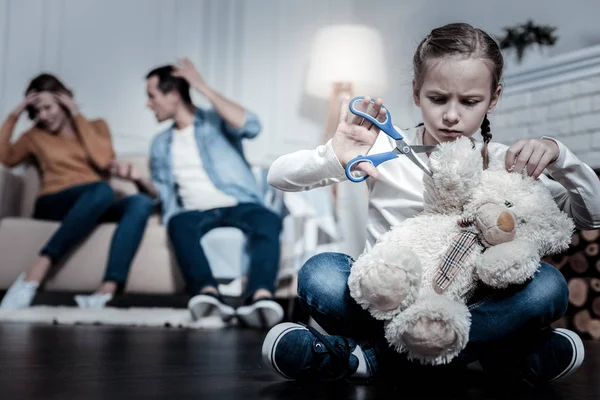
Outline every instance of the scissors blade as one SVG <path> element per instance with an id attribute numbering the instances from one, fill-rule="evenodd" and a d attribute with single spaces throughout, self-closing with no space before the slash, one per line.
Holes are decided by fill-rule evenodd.
<path id="1" fill-rule="evenodd" d="M 415 164 L 425 173 L 430 176 L 432 176 L 432 174 L 427 165 L 418 157 L 413 152 L 405 153 L 405 155 Z"/>
<path id="2" fill-rule="evenodd" d="M 437 146 L 419 145 L 411 145 L 410 147 L 414 153 L 427 153 L 435 151 L 437 151 Z"/>
<path id="3" fill-rule="evenodd" d="M 395 140 L 397 148 L 400 149 L 401 154 L 402 153 L 408 153 L 408 149 L 412 149 L 413 152 L 418 153 L 423 153 L 432 152 L 437 150 L 437 146 L 423 145 L 410 145 L 407 143 L 402 139 L 397 139 Z"/>
<path id="4" fill-rule="evenodd" d="M 403 140 L 396 140 L 397 147 L 394 151 L 399 154 L 403 154 L 406 156 L 425 173 L 430 176 L 432 176 L 432 174 L 428 167 L 420 158 L 416 156 L 412 149 L 412 146 L 410 146 Z M 424 147 L 433 147 L 431 146 L 414 146 L 423 148 Z"/>

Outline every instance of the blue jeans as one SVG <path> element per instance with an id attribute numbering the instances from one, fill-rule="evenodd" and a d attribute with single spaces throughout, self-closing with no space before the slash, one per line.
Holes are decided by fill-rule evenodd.
<path id="1" fill-rule="evenodd" d="M 471 327 L 468 345 L 451 364 L 463 366 L 470 362 L 493 357 L 508 357 L 534 342 L 537 334 L 565 313 L 568 302 L 568 288 L 562 273 L 549 264 L 542 263 L 534 278 L 523 284 L 500 290 L 482 287 L 467 303 L 471 314 Z M 298 293 L 301 304 L 309 314 L 328 334 L 348 337 L 357 340 L 364 352 L 371 371 L 378 372 L 385 368 L 397 368 L 403 365 L 418 366 L 406 359 L 405 355 L 396 353 L 385 341 L 383 322 L 375 319 L 351 298 L 347 282 L 354 259 L 344 254 L 336 253 L 323 253 L 314 256 L 305 263 L 298 276 Z"/>
<path id="2" fill-rule="evenodd" d="M 143 236 L 148 218 L 151 214 L 153 206 L 151 198 L 143 194 L 137 194 L 114 201 L 114 191 L 107 182 L 101 181 L 87 184 L 78 185 L 59 192 L 39 197 L 35 206 L 34 218 L 46 220 L 61 221 L 61 225 L 41 251 L 40 255 L 48 256 L 53 264 L 59 261 L 78 243 L 89 234 L 100 222 L 119 222 L 112 238 L 108 262 L 105 274 L 104 281 L 116 282 L 121 288 L 126 281 L 130 266 Z"/>
<path id="3" fill-rule="evenodd" d="M 198 294 L 203 288 L 208 286 L 217 287 L 217 283 L 211 271 L 210 266 L 199 240 L 209 231 L 218 227 L 235 227 L 241 229 L 247 237 L 250 260 L 248 283 L 246 289 L 246 295 L 247 299 L 259 289 L 265 289 L 273 293 L 277 276 L 280 256 L 280 247 L 279 236 L 283 225 L 279 216 L 262 206 L 254 203 L 244 203 L 232 207 L 218 208 L 205 211 L 188 211 L 177 214 L 168 221 L 168 233 L 174 248 L 177 260 L 187 284 L 187 289 L 191 296 Z"/>

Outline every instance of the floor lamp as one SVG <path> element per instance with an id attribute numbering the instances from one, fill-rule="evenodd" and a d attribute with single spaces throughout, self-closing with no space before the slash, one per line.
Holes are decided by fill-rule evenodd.
<path id="1" fill-rule="evenodd" d="M 374 29 L 360 25 L 334 25 L 323 28 L 315 35 L 311 50 L 311 56 L 306 85 L 306 91 L 309 95 L 319 98 L 329 99 L 328 111 L 323 134 L 323 144 L 331 138 L 338 124 L 341 104 L 344 97 L 351 97 L 357 95 L 382 96 L 386 88 L 387 80 L 382 36 Z M 348 181 L 334 186 L 333 199 L 340 231 L 344 238 L 342 251 L 356 258 L 362 251 L 365 243 L 365 233 L 366 215 L 368 199 L 366 183 L 357 184 Z"/>

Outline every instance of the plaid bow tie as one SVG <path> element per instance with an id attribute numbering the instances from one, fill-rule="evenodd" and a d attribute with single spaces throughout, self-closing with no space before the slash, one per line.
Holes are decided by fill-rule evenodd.
<path id="1" fill-rule="evenodd" d="M 463 219 L 458 222 L 461 227 L 468 228 L 455 236 L 451 244 L 444 255 L 433 280 L 433 286 L 436 293 L 441 294 L 445 291 L 462 267 L 464 262 L 477 248 L 477 244 L 480 243 L 477 232 L 473 226 L 473 221 Z"/>

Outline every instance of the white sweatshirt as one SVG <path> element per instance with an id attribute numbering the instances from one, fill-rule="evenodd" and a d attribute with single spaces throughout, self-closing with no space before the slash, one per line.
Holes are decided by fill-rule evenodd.
<path id="1" fill-rule="evenodd" d="M 369 201 L 366 250 L 370 249 L 381 235 L 395 225 L 422 212 L 424 208 L 424 199 L 423 172 L 406 157 L 401 156 L 378 166 L 379 176 L 377 180 L 368 177 Z M 553 139 L 558 145 L 560 150 L 559 158 L 545 170 L 555 181 L 544 175 L 540 177 L 549 189 L 559 208 L 572 217 L 578 229 L 586 230 L 600 228 L 600 182 L 592 169 L 580 160 L 560 142 Z M 330 141 L 312 150 L 303 150 L 279 157 L 270 167 L 268 175 L 268 183 L 275 187 L 284 191 L 301 191 L 332 184 L 346 180 L 345 172 L 335 154 Z M 396 142 L 381 131 L 369 154 L 393 151 Z M 423 145 L 423 126 L 401 132 L 408 144 Z M 492 141 L 489 146 L 490 156 L 503 157 L 509 147 Z M 421 153 L 422 160 L 427 161 L 427 156 Z"/>

